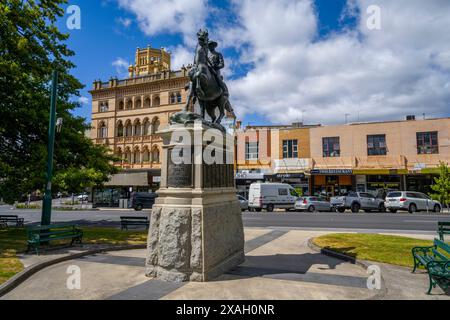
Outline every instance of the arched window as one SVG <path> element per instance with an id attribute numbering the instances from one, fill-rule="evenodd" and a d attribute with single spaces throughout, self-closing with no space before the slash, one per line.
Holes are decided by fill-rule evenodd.
<path id="1" fill-rule="evenodd" d="M 151 135 L 152 134 L 157 134 L 155 133 L 159 130 L 160 122 L 158 118 L 155 118 L 152 123 Z"/>
<path id="2" fill-rule="evenodd" d="M 160 153 L 158 147 L 155 146 L 152 151 L 152 162 L 155 163 L 160 163 Z"/>
<path id="3" fill-rule="evenodd" d="M 143 135 L 145 136 L 149 135 L 150 131 L 150 122 L 147 117 L 146 119 L 145 117 L 143 124 Z"/>
<path id="4" fill-rule="evenodd" d="M 159 96 L 154 96 L 153 101 L 153 107 L 159 107 L 160 105 L 160 100 Z"/>
<path id="5" fill-rule="evenodd" d="M 142 131 L 142 129 L 141 124 L 139 119 L 136 119 L 134 122 L 134 135 L 136 136 L 140 136 Z"/>
<path id="6" fill-rule="evenodd" d="M 104 121 L 101 121 L 98 128 L 98 138 L 106 138 L 108 134 L 107 131 L 107 127 Z"/>
<path id="7" fill-rule="evenodd" d="M 133 155 L 133 163 L 136 164 L 140 164 L 141 162 L 140 155 L 140 151 L 138 147 L 137 146 L 134 150 Z"/>
<path id="8" fill-rule="evenodd" d="M 136 98 L 135 104 L 135 108 L 141 108 L 142 103 L 140 98 L 138 98 L 137 100 Z"/>
<path id="9" fill-rule="evenodd" d="M 132 109 L 133 107 L 133 103 L 131 99 L 130 98 L 127 102 L 126 107 L 128 109 Z"/>
<path id="10" fill-rule="evenodd" d="M 182 103 L 182 96 L 180 92 L 179 91 L 176 95 L 176 102 L 178 103 Z"/>
<path id="11" fill-rule="evenodd" d="M 125 136 L 128 137 L 132 136 L 132 125 L 130 120 L 127 120 L 125 126 Z"/>
<path id="12" fill-rule="evenodd" d="M 116 156 L 118 159 L 116 160 L 121 162 L 123 159 L 123 153 L 121 148 L 119 148 L 121 147 L 117 148 L 116 155 Z"/>
<path id="13" fill-rule="evenodd" d="M 124 101 L 122 100 L 123 101 L 119 101 L 119 108 L 118 106 L 119 110 L 124 110 Z"/>
<path id="14" fill-rule="evenodd" d="M 171 104 L 175 104 L 176 102 L 176 98 L 175 94 L 171 93 L 170 95 L 169 102 Z"/>
<path id="15" fill-rule="evenodd" d="M 150 160 L 150 152 L 147 146 L 145 146 L 142 153 L 142 162 L 144 163 L 148 163 Z"/>
<path id="16" fill-rule="evenodd" d="M 123 137 L 124 135 L 124 127 L 122 121 L 119 121 L 117 125 L 117 137 Z"/>
<path id="17" fill-rule="evenodd" d="M 144 101 L 144 107 L 149 108 L 151 105 L 151 99 L 148 97 L 146 97 Z"/>
<path id="18" fill-rule="evenodd" d="M 99 107 L 99 112 L 106 112 L 110 109 L 109 108 L 107 100 L 106 102 L 100 102 Z"/>
<path id="19" fill-rule="evenodd" d="M 132 154 L 130 149 L 128 146 L 125 151 L 125 156 L 124 161 L 127 163 L 131 163 Z"/>

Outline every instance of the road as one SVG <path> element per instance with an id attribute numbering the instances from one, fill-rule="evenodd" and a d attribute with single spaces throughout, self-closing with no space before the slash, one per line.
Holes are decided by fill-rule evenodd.
<path id="1" fill-rule="evenodd" d="M 402 213 L 391 214 L 391 213 L 340 213 L 314 213 L 280 212 L 267 213 L 267 212 L 256 213 L 244 212 L 243 217 L 244 227 L 263 227 L 299 229 L 344 230 L 353 231 L 376 232 L 387 231 L 385 232 L 405 231 L 409 231 L 413 233 L 428 233 L 435 232 L 437 228 L 437 221 L 446 221 L 450 222 L 450 215 L 446 214 L 418 213 L 414 214 Z M 52 211 L 52 222 L 71 222 L 83 225 L 114 226 L 119 226 L 120 216 L 129 215 L 133 215 L 144 216 L 149 214 L 150 210 L 145 210 L 141 212 L 137 212 L 133 210 L 107 210 L 97 211 Z M 25 218 L 25 224 L 38 223 L 40 220 L 41 210 L 20 210 L 22 209 L 11 210 L 9 206 L 0 206 L 0 214 L 15 214 Z"/>

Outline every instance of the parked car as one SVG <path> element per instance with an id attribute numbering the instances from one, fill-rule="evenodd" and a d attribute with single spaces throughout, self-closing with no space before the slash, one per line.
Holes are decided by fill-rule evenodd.
<path id="1" fill-rule="evenodd" d="M 240 206 L 242 211 L 248 210 L 248 200 L 244 197 L 240 195 L 237 195 L 238 201 L 239 199 Z"/>
<path id="2" fill-rule="evenodd" d="M 347 209 L 351 209 L 352 213 L 357 213 L 361 209 L 367 212 L 374 210 L 382 212 L 386 211 L 385 205 L 385 201 L 383 199 L 377 198 L 371 194 L 366 192 L 355 192 L 351 191 L 343 195 L 344 196 L 332 197 L 330 200 L 331 204 L 335 210 L 342 213 Z"/>
<path id="3" fill-rule="evenodd" d="M 280 183 L 251 183 L 249 190 L 249 200 L 248 204 L 250 210 L 255 211 L 260 211 L 265 208 L 268 212 L 272 212 L 276 208 L 283 208 L 287 210 L 294 209 L 296 200 L 298 199 L 298 195 L 294 188 L 288 184 Z"/>
<path id="4" fill-rule="evenodd" d="M 306 196 L 308 197 L 303 197 L 298 199 L 295 204 L 295 209 L 299 211 L 307 211 L 311 212 L 320 211 L 331 211 L 332 207 L 329 201 L 322 197 L 312 196 Z"/>
<path id="5" fill-rule="evenodd" d="M 132 199 L 132 204 L 133 208 L 137 211 L 139 211 L 145 208 L 152 208 L 155 202 L 156 197 L 157 199 L 157 195 L 156 193 L 142 192 L 137 192 L 133 194 Z"/>
<path id="6" fill-rule="evenodd" d="M 433 200 L 425 194 L 418 192 L 398 191 L 388 193 L 386 200 L 386 207 L 390 212 L 394 213 L 400 210 L 407 211 L 410 213 L 421 211 L 427 211 L 440 212 L 442 209 L 442 204 L 437 201 Z"/>
<path id="7" fill-rule="evenodd" d="M 83 193 L 85 194 L 81 194 L 77 196 L 77 199 L 80 201 L 88 201 L 89 198 L 87 194 Z"/>

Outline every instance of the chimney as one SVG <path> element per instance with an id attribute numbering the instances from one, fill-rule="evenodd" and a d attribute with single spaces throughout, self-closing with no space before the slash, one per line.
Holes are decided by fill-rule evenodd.
<path id="1" fill-rule="evenodd" d="M 416 119 L 415 116 L 416 115 L 407 115 L 406 118 L 407 121 L 414 121 Z"/>

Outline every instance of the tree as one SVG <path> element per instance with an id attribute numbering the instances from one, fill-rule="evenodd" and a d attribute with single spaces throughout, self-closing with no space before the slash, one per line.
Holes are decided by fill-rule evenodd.
<path id="1" fill-rule="evenodd" d="M 441 204 L 449 206 L 448 205 L 450 202 L 450 170 L 447 164 L 443 162 L 440 162 L 439 169 L 440 173 L 439 177 L 434 178 L 435 184 L 430 187 L 435 192 L 431 195 L 433 199 L 438 200 Z"/>
<path id="2" fill-rule="evenodd" d="M 50 82 L 52 70 L 58 70 L 59 76 L 57 111 L 58 117 L 64 118 L 61 132 L 56 135 L 54 163 L 54 176 L 60 180 L 56 187 L 67 186 L 77 189 L 72 179 L 63 183 L 61 177 L 72 177 L 78 169 L 80 175 L 84 174 L 83 184 L 100 184 L 107 181 L 109 175 L 118 171 L 111 163 L 115 160 L 104 147 L 94 145 L 84 134 L 89 127 L 84 118 L 73 116 L 72 111 L 80 105 L 72 100 L 79 95 L 79 90 L 84 86 L 69 72 L 75 65 L 68 59 L 75 54 L 64 43 L 69 36 L 60 32 L 55 25 L 58 18 L 63 16 L 64 11 L 61 7 L 67 0 L 2 0 L 0 4 L 0 162 L 0 197 L 9 202 L 16 200 L 22 195 L 44 187 L 45 179 L 50 92 Z"/>

